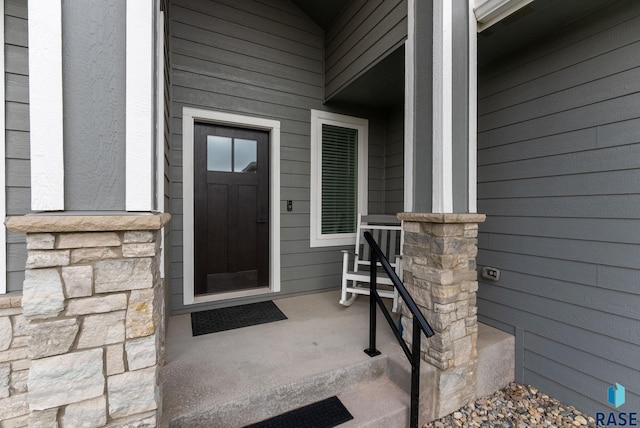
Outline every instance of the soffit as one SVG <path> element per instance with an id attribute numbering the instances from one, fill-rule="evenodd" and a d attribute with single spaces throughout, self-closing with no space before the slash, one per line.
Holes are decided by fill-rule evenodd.
<path id="1" fill-rule="evenodd" d="M 325 30 L 327 29 L 339 13 L 351 0 L 292 0 L 292 2 L 321 27 Z"/>

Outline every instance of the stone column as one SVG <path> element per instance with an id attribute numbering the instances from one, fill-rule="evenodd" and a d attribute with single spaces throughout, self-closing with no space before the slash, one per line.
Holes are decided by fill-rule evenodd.
<path id="1" fill-rule="evenodd" d="M 456 410 L 473 400 L 475 392 L 477 357 L 476 345 L 478 328 L 477 319 L 476 293 L 478 288 L 476 268 L 478 223 L 484 221 L 485 216 L 476 214 L 435 214 L 401 213 L 397 217 L 402 220 L 405 239 L 403 261 L 403 279 L 405 285 L 435 332 L 434 336 L 422 342 L 423 359 L 436 368 L 436 394 L 432 419 L 439 418 Z M 412 336 L 411 316 L 404 308 L 403 314 L 404 339 L 410 344 Z M 423 396 L 433 395 L 433 391 L 425 391 Z"/>
<path id="2" fill-rule="evenodd" d="M 27 398 L 27 381 L 29 369 L 28 348 L 28 333 L 25 320 L 22 315 L 21 300 L 21 294 L 11 293 L 6 295 L 0 295 L 0 426 L 26 426 L 29 412 Z"/>
<path id="3" fill-rule="evenodd" d="M 160 403 L 158 381 L 158 370 L 163 361 L 163 344 L 164 292 L 159 273 L 160 230 L 169 220 L 169 214 L 149 215 L 113 216 L 35 215 L 9 218 L 5 223 L 10 231 L 27 233 L 27 258 L 22 300 L 23 315 L 29 322 L 28 356 L 30 360 L 27 388 L 28 421 L 29 427 L 87 427 L 120 426 L 154 427 L 160 419 Z"/>

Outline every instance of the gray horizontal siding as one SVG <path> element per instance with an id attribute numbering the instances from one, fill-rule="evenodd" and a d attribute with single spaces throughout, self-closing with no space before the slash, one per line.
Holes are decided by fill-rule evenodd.
<path id="1" fill-rule="evenodd" d="M 564 31 L 483 68 L 479 74 L 478 209 L 489 216 L 480 227 L 478 265 L 502 269 L 500 282 L 481 281 L 478 294 L 479 319 L 517 334 L 517 378 L 591 414 L 597 411 L 609 411 L 605 400 L 607 387 L 616 381 L 627 387 L 627 405 L 619 410 L 640 408 L 640 290 L 637 285 L 640 272 L 640 236 L 638 227 L 640 194 L 640 31 L 640 3 L 623 0 L 570 25 Z"/>
<path id="2" fill-rule="evenodd" d="M 5 141 L 6 215 L 24 215 L 30 211 L 30 158 L 29 135 L 28 40 L 27 0 L 5 0 L 4 28 L 5 74 Z M 24 234 L 7 233 L 7 263 L 6 281 L 8 292 L 22 290 L 26 258 L 26 243 Z"/>
<path id="3" fill-rule="evenodd" d="M 171 114 L 169 125 L 171 130 L 168 175 L 170 183 L 171 241 L 169 250 L 170 284 L 169 297 L 171 312 L 179 312 L 218 306 L 222 304 L 193 305 L 186 309 L 182 302 L 183 238 L 182 197 L 182 107 L 187 106 L 279 120 L 281 124 L 281 288 L 283 296 L 339 287 L 341 267 L 340 248 L 309 248 L 310 185 L 310 109 L 332 109 L 323 105 L 323 31 L 288 1 L 222 0 L 210 1 L 172 0 L 169 12 L 171 56 Z M 369 211 L 384 212 L 386 129 L 383 113 L 361 109 L 340 109 L 335 112 L 369 119 Z M 286 200 L 293 200 L 293 213 L 286 212 Z M 241 300 L 248 303 L 256 298 Z"/>
<path id="4" fill-rule="evenodd" d="M 402 106 L 390 112 L 387 121 L 385 156 L 385 208 L 384 212 L 387 214 L 395 214 L 404 211 L 404 111 Z"/>
<path id="5" fill-rule="evenodd" d="M 339 91 L 402 44 L 407 36 L 407 0 L 355 0 L 350 3 L 327 31 L 325 37 L 325 96 L 328 100 Z"/>

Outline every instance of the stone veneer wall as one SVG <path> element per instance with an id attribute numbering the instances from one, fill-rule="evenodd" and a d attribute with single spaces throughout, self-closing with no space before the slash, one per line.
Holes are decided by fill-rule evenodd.
<path id="1" fill-rule="evenodd" d="M 484 221 L 485 216 L 476 214 L 436 214 L 402 213 L 397 216 L 402 221 L 405 239 L 403 262 L 403 282 L 434 331 L 434 336 L 421 342 L 423 359 L 436 368 L 436 398 L 433 402 L 434 408 L 423 410 L 423 419 L 430 420 L 439 418 L 456 410 L 475 399 L 475 387 L 477 363 L 477 336 L 478 332 L 476 294 L 478 288 L 476 266 L 478 223 Z M 404 340 L 410 344 L 412 338 L 412 326 L 411 315 L 404 307 L 403 314 Z"/>
<path id="2" fill-rule="evenodd" d="M 21 302 L 22 298 L 21 294 L 11 294 L 7 295 L 0 295 L 0 427 L 26 425 L 29 411 L 27 401 L 27 382 L 30 362 L 28 358 L 28 338 L 27 324 L 22 314 Z"/>
<path id="3" fill-rule="evenodd" d="M 55 427 L 154 427 L 160 419 L 158 372 L 163 356 L 164 293 L 159 273 L 160 228 L 168 221 L 168 215 L 129 216 L 27 216 L 8 219 L 6 223 L 9 230 L 27 232 L 27 258 L 22 300 L 22 313 L 28 324 L 28 337 L 14 336 L 21 331 L 19 319 L 12 321 L 14 341 L 28 348 L 15 348 L 25 360 L 11 367 L 12 373 L 26 376 L 16 369 L 29 367 L 26 389 L 23 381 L 8 399 L 14 413 L 3 416 L 3 404 L 0 399 L 0 420 L 3 426 Z M 3 372 L 0 364 L 0 387 Z M 7 418 L 19 417 L 10 423 Z"/>

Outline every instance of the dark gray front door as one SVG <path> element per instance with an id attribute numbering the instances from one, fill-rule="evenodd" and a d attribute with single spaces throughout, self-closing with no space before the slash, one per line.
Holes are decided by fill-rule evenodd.
<path id="1" fill-rule="evenodd" d="M 196 124 L 194 136 L 195 236 L 195 295 L 225 292 L 268 286 L 269 252 L 269 138 L 268 132 L 206 124 Z"/>

